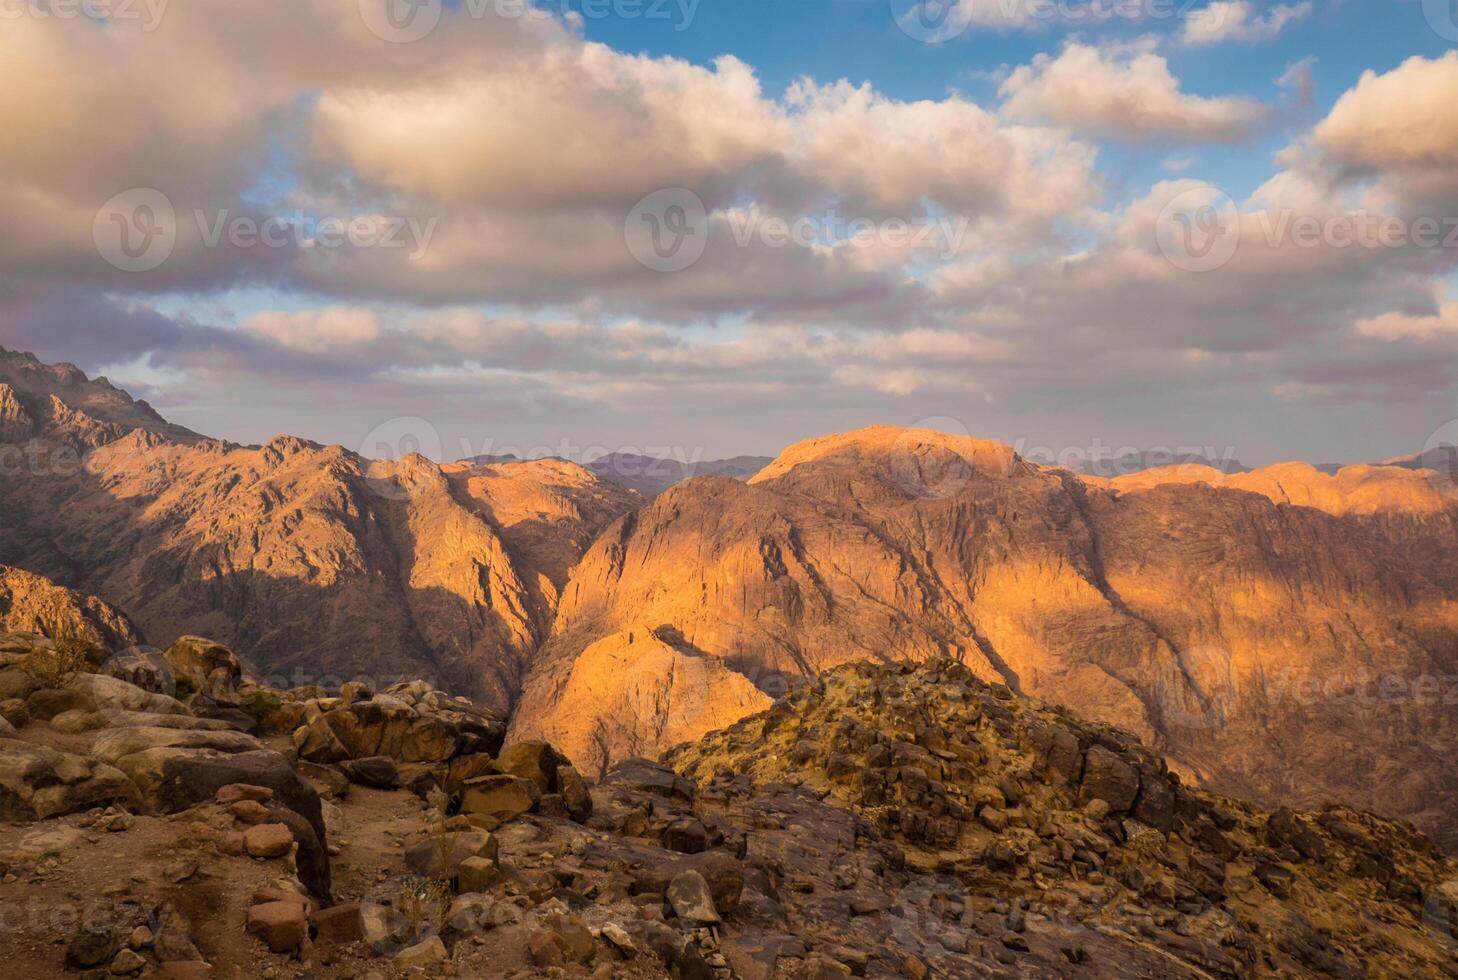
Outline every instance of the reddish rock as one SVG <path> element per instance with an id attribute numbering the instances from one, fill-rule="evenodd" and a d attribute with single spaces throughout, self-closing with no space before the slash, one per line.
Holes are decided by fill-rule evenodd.
<path id="1" fill-rule="evenodd" d="M 308 926 L 304 905 L 293 901 L 278 901 L 253 906 L 248 913 L 247 931 L 267 943 L 271 951 L 278 953 L 290 952 L 299 949 L 307 938 Z"/>
<path id="2" fill-rule="evenodd" d="M 229 808 L 234 817 L 244 823 L 252 825 L 264 823 L 271 819 L 271 814 L 267 807 L 257 801 L 244 799 L 231 804 Z"/>
<path id="3" fill-rule="evenodd" d="M 292 901 L 304 906 L 307 910 L 310 903 L 306 896 L 278 888 L 267 887 L 256 890 L 253 894 L 250 904 L 255 905 L 268 904 L 283 901 Z"/>
<path id="4" fill-rule="evenodd" d="M 294 844 L 294 836 L 285 824 L 262 824 L 250 828 L 244 835 L 246 851 L 250 856 L 270 859 L 284 857 L 289 853 Z"/>
<path id="5" fill-rule="evenodd" d="M 320 946 L 333 945 L 345 945 L 363 939 L 363 926 L 360 907 L 357 903 L 344 903 L 330 908 L 317 911 L 313 917 L 316 941 Z"/>
<path id="6" fill-rule="evenodd" d="M 215 798 L 219 804 L 227 805 L 236 803 L 240 801 L 251 801 L 259 803 L 271 802 L 274 796 L 274 792 L 271 788 L 242 784 L 232 784 L 221 787 L 217 792 Z"/>
<path id="7" fill-rule="evenodd" d="M 564 957 L 561 939 L 554 933 L 546 931 L 537 931 L 531 935 L 528 941 L 528 949 L 533 963 L 538 967 L 543 970 L 553 967 L 561 967 L 564 962 Z"/>

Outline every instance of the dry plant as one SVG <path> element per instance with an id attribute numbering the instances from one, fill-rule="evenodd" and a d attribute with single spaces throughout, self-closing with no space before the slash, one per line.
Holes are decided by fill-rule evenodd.
<path id="1" fill-rule="evenodd" d="M 42 632 L 51 640 L 51 647 L 34 650 L 23 663 L 24 668 L 49 688 L 64 688 L 79 674 L 92 670 L 104 657 L 105 651 L 81 634 L 79 630 L 69 625 L 59 616 L 50 621 L 41 623 Z"/>

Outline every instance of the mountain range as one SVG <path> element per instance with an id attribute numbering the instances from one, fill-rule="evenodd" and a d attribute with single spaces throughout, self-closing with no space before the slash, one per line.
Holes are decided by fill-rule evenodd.
<path id="1" fill-rule="evenodd" d="M 436 463 L 417 456 L 385 462 L 287 436 L 253 448 L 212 440 L 175 425 L 103 380 L 7 351 L 0 355 L 1 562 L 121 609 L 139 638 L 202 634 L 230 645 L 277 687 L 428 677 L 512 716 L 512 738 L 545 737 L 593 775 L 630 755 L 651 755 L 762 710 L 824 671 L 849 662 L 956 658 L 980 678 L 1141 735 L 1189 782 L 1271 803 L 1311 807 L 1335 799 L 1419 823 L 1450 847 L 1458 842 L 1458 778 L 1447 761 L 1458 744 L 1458 493 L 1448 475 L 1408 465 L 1343 467 L 1333 474 L 1301 462 L 1232 473 L 1190 462 L 1107 478 L 1035 464 L 995 442 L 885 426 L 797 443 L 745 480 L 746 460 L 714 475 L 630 487 L 565 460 Z"/>

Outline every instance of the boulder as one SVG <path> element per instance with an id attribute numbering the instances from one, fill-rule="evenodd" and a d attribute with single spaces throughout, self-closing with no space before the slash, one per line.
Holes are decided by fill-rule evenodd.
<path id="1" fill-rule="evenodd" d="M 525 741 L 510 745 L 502 750 L 495 764 L 500 772 L 535 781 L 541 794 L 557 792 L 557 769 L 568 762 L 548 744 L 541 741 Z"/>
<path id="2" fill-rule="evenodd" d="M 504 823 L 531 811 L 540 798 L 540 790 L 534 781 L 511 775 L 492 775 L 469 780 L 463 785 L 461 807 L 463 813 L 483 815 Z"/>
<path id="3" fill-rule="evenodd" d="M 694 870 L 687 870 L 675 875 L 669 884 L 666 893 L 667 900 L 677 916 L 697 925 L 714 925 L 723 921 L 714 903 L 708 883 L 700 873 Z"/>
<path id="4" fill-rule="evenodd" d="M 1079 795 L 1080 802 L 1102 800 L 1108 804 L 1111 812 L 1117 814 L 1127 813 L 1133 805 L 1140 789 L 1140 783 L 1138 771 L 1113 752 L 1098 744 L 1089 749 L 1085 761 L 1085 769 Z"/>
<path id="5" fill-rule="evenodd" d="M 386 756 L 378 756 L 365 759 L 341 762 L 338 768 L 351 783 L 384 790 L 390 790 L 398 787 L 400 779 L 399 770 L 394 760 Z"/>
<path id="6" fill-rule="evenodd" d="M 207 639 L 189 636 L 178 639 L 162 656 L 171 670 L 180 692 L 190 688 L 192 692 L 201 693 L 216 703 L 234 705 L 239 703 L 239 687 L 242 677 L 241 667 L 235 655 L 225 647 Z"/>
<path id="7" fill-rule="evenodd" d="M 176 715 L 191 715 L 187 707 L 175 699 L 162 694 L 153 693 L 114 677 L 96 674 L 79 674 L 70 681 L 68 688 L 89 695 L 97 707 L 104 709 Z"/>
<path id="8" fill-rule="evenodd" d="M 71 712 L 91 713 L 97 711 L 97 703 L 88 695 L 80 691 L 67 689 L 42 689 L 36 691 L 29 696 L 26 702 L 27 711 L 31 719 L 41 721 L 49 721 L 56 716 Z"/>
<path id="9" fill-rule="evenodd" d="M 171 696 L 176 690 L 172 671 L 161 654 L 151 650 L 139 648 L 116 654 L 102 666 L 106 674 L 152 693 Z"/>
<path id="10" fill-rule="evenodd" d="M 295 843 L 293 833 L 287 825 L 270 823 L 252 826 L 244 834 L 245 849 L 250 856 L 268 859 L 279 858 L 287 855 L 292 849 Z"/>
<path id="11" fill-rule="evenodd" d="M 558 767 L 556 775 L 558 790 L 571 818 L 580 823 L 586 823 L 593 813 L 593 802 L 591 794 L 585 781 L 578 771 L 572 765 L 563 765 Z"/>
<path id="12" fill-rule="evenodd" d="M 463 894 L 487 892 L 500 878 L 500 869 L 496 860 L 486 857 L 473 857 L 461 862 L 458 871 L 458 891 Z"/>
<path id="13" fill-rule="evenodd" d="M 263 750 L 263 744 L 253 737 L 238 732 L 138 727 L 108 730 L 97 736 L 92 745 L 91 754 L 102 761 L 115 764 L 121 758 L 151 749 L 169 748 L 178 749 L 204 749 L 233 754 Z"/>
<path id="14" fill-rule="evenodd" d="M 25 700 L 17 698 L 0 701 L 0 717 L 16 728 L 23 728 L 31 720 Z"/>
<path id="15" fill-rule="evenodd" d="M 154 813 L 177 813 L 213 798 L 222 787 L 237 783 L 266 787 L 274 792 L 273 818 L 288 824 L 301 848 L 296 858 L 301 878 L 314 896 L 327 900 L 330 891 L 326 833 L 318 794 L 292 767 L 282 754 L 267 749 L 230 753 L 212 749 L 154 747 L 119 758 L 115 766 L 126 774 L 140 792 L 144 808 Z"/>
<path id="16" fill-rule="evenodd" d="M 684 778 L 666 766 L 641 758 L 626 759 L 612 768 L 602 782 L 615 784 L 637 791 L 692 803 L 696 794 L 696 788 L 693 782 Z"/>
<path id="17" fill-rule="evenodd" d="M 428 971 L 433 967 L 445 962 L 448 958 L 448 953 L 441 939 L 437 936 L 433 936 L 396 954 L 393 958 L 393 965 L 401 970 L 419 969 Z"/>
<path id="18" fill-rule="evenodd" d="M 363 938 L 363 925 L 359 903 L 350 902 L 317 911 L 312 918 L 316 942 L 321 946 L 338 945 L 345 945 L 359 941 Z"/>
<path id="19" fill-rule="evenodd" d="M 648 863 L 633 869 L 634 879 L 630 890 L 635 894 L 665 893 L 670 883 L 679 875 L 690 870 L 698 874 L 708 883 L 716 910 L 722 914 L 729 914 L 737 908 L 744 888 L 744 870 L 741 862 L 726 851 L 714 850 L 699 854 L 678 856 L 656 863 Z"/>
<path id="20" fill-rule="evenodd" d="M 429 838 L 408 848 L 405 854 L 406 865 L 415 874 L 428 878 L 455 878 L 462 864 L 473 858 L 485 858 L 494 863 L 498 856 L 499 847 L 496 838 L 491 833 L 483 831 L 459 831 Z"/>
<path id="21" fill-rule="evenodd" d="M 105 714 L 99 711 L 76 710 L 64 712 L 51 718 L 48 723 L 51 729 L 62 734 L 81 734 L 101 730 L 107 726 Z"/>
<path id="22" fill-rule="evenodd" d="M 0 701 L 17 700 L 23 700 L 43 685 L 34 676 L 20 667 L 12 666 L 0 670 Z"/>
<path id="23" fill-rule="evenodd" d="M 0 738 L 0 819 L 14 820 L 45 819 L 94 807 L 115 804 L 133 808 L 140 804 L 137 788 L 125 775 L 112 767 L 98 764 L 92 760 L 19 740 Z"/>
<path id="24" fill-rule="evenodd" d="M 300 948 L 308 937 L 308 924 L 304 904 L 288 901 L 277 901 L 252 906 L 248 912 L 247 931 L 263 940 L 274 953 L 292 952 Z"/>

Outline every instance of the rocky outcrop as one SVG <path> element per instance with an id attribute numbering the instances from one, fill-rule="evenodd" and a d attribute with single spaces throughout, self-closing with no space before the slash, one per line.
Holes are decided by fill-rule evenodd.
<path id="1" fill-rule="evenodd" d="M 1440 977 L 1458 968 L 1452 934 L 1433 913 L 1445 900 L 1456 865 L 1413 830 L 1340 806 L 1313 813 L 1270 811 L 1191 790 L 1154 754 L 1117 728 L 1080 723 L 1062 710 L 979 681 L 959 662 L 931 661 L 916 667 L 848 666 L 779 701 L 769 711 L 669 753 L 665 760 L 700 786 L 696 802 L 708 823 L 745 826 L 746 885 L 738 917 L 755 923 L 741 955 L 795 940 L 867 975 L 892 975 L 913 959 L 936 975 L 972 976 L 1009 970 L 1019 975 L 1180 976 L 1362 976 L 1379 960 L 1394 974 Z M 786 949 L 781 945 L 762 962 L 777 967 Z M 817 923 L 808 936 L 787 923 Z"/>
<path id="2" fill-rule="evenodd" d="M 1123 976 L 1360 976 L 1378 961 L 1394 975 L 1443 976 L 1458 968 L 1453 937 L 1458 867 L 1416 831 L 1346 807 L 1271 810 L 1193 790 L 1132 735 L 977 679 L 964 663 L 938 658 L 917 665 L 856 664 L 833 669 L 730 727 L 672 749 L 663 760 L 621 759 L 593 786 L 547 741 L 458 742 L 443 761 L 405 762 L 415 726 L 485 715 L 420 680 L 376 693 L 351 684 L 335 698 L 240 683 L 240 703 L 282 733 L 258 738 L 217 719 L 96 709 L 108 724 L 92 733 L 70 736 L 36 714 L 0 743 L 0 798 L 12 822 L 0 827 L 0 865 L 9 910 L 54 907 L 58 894 L 86 908 L 62 923 L 20 914 L 6 921 L 5 952 L 17 976 L 74 973 L 273 976 L 305 971 L 324 980 L 371 975 L 699 978 Z M 389 754 L 327 762 L 318 745 Z M 322 761 L 294 760 L 275 749 L 290 744 Z M 327 783 L 328 802 L 309 787 Z"/>
<path id="3" fill-rule="evenodd" d="M 0 443 L 14 443 L 23 442 L 34 433 L 34 421 L 20 400 L 15 390 L 8 384 L 0 383 Z"/>
<path id="4" fill-rule="evenodd" d="M 329 764 L 383 757 L 402 763 L 448 763 L 457 758 L 483 754 L 494 755 L 500 750 L 505 734 L 505 722 L 467 699 L 452 697 L 419 681 L 398 685 L 367 699 L 349 702 L 339 698 L 315 698 L 302 703 L 304 724 L 293 733 L 293 746 L 299 758 L 312 763 Z"/>
<path id="5" fill-rule="evenodd" d="M 82 417 L 88 420 L 87 425 L 109 427 L 109 431 L 119 435 L 138 429 L 162 436 L 173 442 L 192 444 L 203 440 L 202 436 L 167 421 L 144 401 L 136 400 L 103 377 L 92 379 L 72 364 L 45 364 L 30 354 L 0 349 L 0 421 L 6 416 L 6 401 L 20 405 L 23 415 L 11 410 L 17 420 L 28 417 L 32 421 L 48 419 L 63 425 L 74 424 Z M 32 435 L 34 430 L 17 430 L 9 436 L 0 434 L 0 443 L 17 442 Z"/>
<path id="6" fill-rule="evenodd" d="M 39 634 L 55 640 L 74 640 L 89 645 L 117 650 L 142 643 L 141 636 L 126 615 L 112 606 L 94 597 L 60 587 L 43 577 L 8 566 L 0 566 L 0 633 Z"/>
<path id="7" fill-rule="evenodd" d="M 1458 718 L 1442 696 L 1458 674 L 1458 492 L 1421 471 L 1350 468 L 1332 476 L 1301 467 L 1167 483 L 1158 470 L 1111 484 L 1028 463 L 1006 446 L 923 431 L 882 428 L 811 441 L 790 449 L 746 486 L 729 480 L 694 480 L 674 488 L 603 533 L 574 573 L 513 722 L 513 731 L 562 739 L 588 768 L 653 742 L 660 718 L 621 710 L 636 676 L 631 669 L 591 670 L 600 645 L 646 624 L 718 668 L 702 672 L 707 688 L 687 703 L 729 706 L 743 679 L 773 697 L 847 661 L 955 657 L 981 677 L 1133 731 L 1157 746 L 1192 782 L 1270 802 L 1311 808 L 1336 799 L 1417 821 L 1449 844 L 1458 840 L 1458 779 L 1441 760 L 1458 740 Z M 592 677 L 604 711 L 584 717 L 585 700 L 567 696 L 580 675 Z M 617 731 L 598 748 L 581 746 L 600 723 Z"/>

